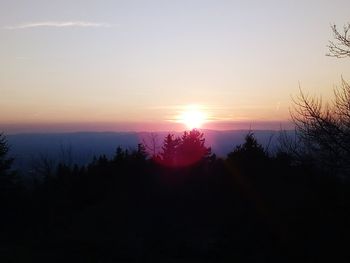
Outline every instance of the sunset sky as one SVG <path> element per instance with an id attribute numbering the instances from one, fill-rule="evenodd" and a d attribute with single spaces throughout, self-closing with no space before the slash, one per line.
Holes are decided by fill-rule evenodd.
<path id="1" fill-rule="evenodd" d="M 205 127 L 221 129 L 248 128 L 256 123 L 264 123 L 263 127 L 288 121 L 293 96 L 297 95 L 299 86 L 309 94 L 322 95 L 326 101 L 332 94 L 332 89 L 339 84 L 341 76 L 350 81 L 350 60 L 327 57 L 327 44 L 332 38 L 330 24 L 337 24 L 339 28 L 350 21 L 350 0 L 277 0 L 263 1 L 257 0 L 239 1 L 207 0 L 109 1 L 70 0 L 50 1 L 0 0 L 0 131 L 17 132 L 49 129 L 58 131 L 99 130 L 170 130 L 176 128 L 178 117 L 189 107 L 195 107 L 206 116 L 207 123 Z"/>

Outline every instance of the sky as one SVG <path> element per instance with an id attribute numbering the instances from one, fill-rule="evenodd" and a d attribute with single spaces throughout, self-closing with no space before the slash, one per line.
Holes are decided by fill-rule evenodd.
<path id="1" fill-rule="evenodd" d="M 333 88 L 339 85 L 341 76 L 350 81 L 350 60 L 326 57 L 328 41 L 333 38 L 330 25 L 334 23 L 340 28 L 350 21 L 350 0 L 265 0 L 230 1 L 214 0 L 101 1 L 84 0 L 36 1 L 0 0 L 0 129 L 6 132 L 106 130 L 173 130 L 178 128 L 178 117 L 189 107 L 195 107 L 206 115 L 206 127 L 216 129 L 253 128 L 273 128 L 289 121 L 293 98 L 299 93 L 299 85 L 306 93 L 323 97 L 325 101 L 331 99 Z"/>

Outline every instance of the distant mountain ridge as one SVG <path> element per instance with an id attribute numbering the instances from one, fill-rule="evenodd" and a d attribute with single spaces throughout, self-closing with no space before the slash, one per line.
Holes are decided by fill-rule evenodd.
<path id="1" fill-rule="evenodd" d="M 118 146 L 131 150 L 136 149 L 138 143 L 143 143 L 152 148 L 156 148 L 159 152 L 164 139 L 169 132 L 75 132 L 73 133 L 40 133 L 16 134 L 8 135 L 8 140 L 11 147 L 11 154 L 15 159 L 15 168 L 24 171 L 30 169 L 33 164 L 39 159 L 44 157 L 57 162 L 59 161 L 68 162 L 75 164 L 84 165 L 92 161 L 93 157 L 104 154 L 108 157 L 112 157 L 115 151 Z M 228 130 L 224 131 L 208 130 L 201 130 L 204 134 L 206 141 L 206 145 L 211 147 L 213 153 L 220 157 L 226 156 L 236 146 L 243 143 L 245 136 L 250 130 Z M 253 132 L 259 143 L 273 151 L 278 143 L 279 131 L 273 130 L 258 130 Z M 181 136 L 182 132 L 172 132 L 177 136 Z M 294 133 L 294 131 L 287 131 L 288 135 Z"/>

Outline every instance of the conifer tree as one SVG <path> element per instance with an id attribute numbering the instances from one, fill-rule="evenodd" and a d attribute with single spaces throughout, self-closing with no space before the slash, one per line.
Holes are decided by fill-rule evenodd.
<path id="1" fill-rule="evenodd" d="M 14 160 L 13 158 L 9 158 L 8 156 L 9 148 L 8 142 L 4 134 L 0 132 L 0 188 L 8 187 L 12 182 L 14 174 L 11 170 L 11 166 Z"/>
<path id="2" fill-rule="evenodd" d="M 181 143 L 178 148 L 178 154 L 181 165 L 189 165 L 199 161 L 208 157 L 211 153 L 211 148 L 205 146 L 205 141 L 204 134 L 199 131 L 195 129 L 192 130 L 188 132 L 186 130 L 181 138 Z"/>
<path id="3" fill-rule="evenodd" d="M 169 134 L 165 137 L 164 142 L 162 147 L 161 160 L 165 165 L 173 166 L 176 164 L 177 154 L 177 149 L 179 145 L 180 141 L 180 139 L 175 137 L 173 134 Z"/>

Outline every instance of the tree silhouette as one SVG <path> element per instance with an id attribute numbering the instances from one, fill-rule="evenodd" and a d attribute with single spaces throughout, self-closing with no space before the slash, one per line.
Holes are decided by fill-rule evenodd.
<path id="1" fill-rule="evenodd" d="M 262 145 L 258 143 L 252 132 L 249 132 L 245 137 L 245 142 L 241 145 L 236 146 L 234 150 L 230 153 L 228 155 L 228 160 L 245 165 L 246 164 L 250 164 L 256 162 L 260 162 L 267 159 L 269 157 L 268 156 L 264 149 Z"/>
<path id="2" fill-rule="evenodd" d="M 205 146 L 205 141 L 204 134 L 195 129 L 189 131 L 185 131 L 180 138 L 175 138 L 174 134 L 169 134 L 165 137 L 160 155 L 160 160 L 163 165 L 174 167 L 181 167 L 190 165 L 208 157 L 211 153 L 211 149 Z"/>
<path id="3" fill-rule="evenodd" d="M 177 149 L 179 145 L 180 141 L 180 139 L 175 137 L 173 134 L 169 134 L 165 137 L 164 142 L 162 147 L 162 151 L 160 155 L 160 156 L 162 163 L 168 166 L 174 166 L 176 165 L 177 157 Z"/>
<path id="4" fill-rule="evenodd" d="M 299 97 L 294 101 L 295 105 L 292 117 L 299 135 L 310 154 L 321 161 L 321 163 L 332 166 L 332 170 L 345 165 L 350 156 L 350 85 L 342 79 L 342 84 L 341 88 L 335 90 L 335 97 L 333 105 L 324 105 L 321 99 L 308 96 L 301 91 Z"/>
<path id="5" fill-rule="evenodd" d="M 142 143 L 147 151 L 149 155 L 151 155 L 152 160 L 153 159 L 157 159 L 158 152 L 160 147 L 159 148 L 158 138 L 158 134 L 152 132 L 152 133 L 149 134 L 148 137 L 143 139 L 142 142 Z"/>
<path id="6" fill-rule="evenodd" d="M 9 169 L 10 169 L 13 162 L 13 158 L 8 158 L 9 147 L 8 142 L 4 134 L 2 133 L 0 133 L 0 175 L 3 176 L 8 174 Z"/>
<path id="7" fill-rule="evenodd" d="M 5 188 L 9 187 L 12 183 L 14 178 L 14 174 L 11 170 L 11 167 L 14 160 L 13 158 L 8 157 L 9 147 L 8 142 L 4 134 L 0 132 L 0 186 L 1 188 Z"/>
<path id="8" fill-rule="evenodd" d="M 328 46 L 329 52 L 327 55 L 335 57 L 340 58 L 350 57 L 350 36 L 348 35 L 350 28 L 350 23 L 349 23 L 343 27 L 343 32 L 339 32 L 335 24 L 331 26 L 334 36 L 335 41 L 336 39 L 336 42 L 330 41 Z"/>
<path id="9" fill-rule="evenodd" d="M 185 131 L 181 138 L 181 142 L 178 147 L 178 154 L 179 164 L 184 166 L 188 165 L 193 164 L 201 160 L 209 157 L 211 153 L 211 148 L 205 147 L 205 141 L 204 134 L 195 129 L 188 131 L 190 132 Z"/>
<path id="10" fill-rule="evenodd" d="M 342 174 L 348 174 L 350 170 L 350 166 L 349 162 L 350 158 L 350 85 L 342 77 L 340 87 L 334 89 L 334 98 L 331 104 L 324 104 L 320 98 L 309 96 L 303 93 L 301 89 L 298 97 L 294 101 L 294 109 L 291 114 L 296 127 L 297 132 L 306 147 L 303 148 L 308 150 L 307 154 L 318 160 L 319 164 L 324 168 L 333 174 L 339 173 Z M 330 42 L 329 49 L 330 55 L 339 58 L 350 57 L 350 40 L 348 34 L 350 27 L 349 23 L 344 29 L 344 34 L 339 33 L 335 25 L 332 28 L 337 43 Z"/>
<path id="11" fill-rule="evenodd" d="M 141 143 L 139 143 L 137 147 L 137 150 L 132 153 L 132 157 L 137 161 L 142 162 L 146 160 L 148 156 L 148 155 L 145 145 Z"/>

